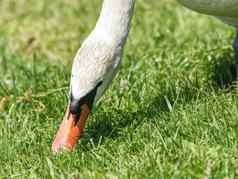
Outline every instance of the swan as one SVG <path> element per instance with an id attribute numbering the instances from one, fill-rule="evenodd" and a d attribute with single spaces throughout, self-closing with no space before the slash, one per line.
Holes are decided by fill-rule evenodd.
<path id="1" fill-rule="evenodd" d="M 72 72 L 70 84 L 69 100 L 66 112 L 62 122 L 52 144 L 52 151 L 56 153 L 62 150 L 71 151 L 75 148 L 77 142 L 83 131 L 86 120 L 92 108 L 104 93 L 119 69 L 124 46 L 130 29 L 130 24 L 134 8 L 135 0 L 103 0 L 103 2 L 99 18 L 95 27 L 83 43 L 76 55 L 72 67 Z M 237 28 L 238 26 L 238 0 L 177 0 L 182 4 L 187 7 L 198 12 L 215 16 L 221 19 L 225 22 L 232 25 Z M 236 65 L 238 60 L 238 36 L 236 36 L 234 46 L 235 51 Z"/>

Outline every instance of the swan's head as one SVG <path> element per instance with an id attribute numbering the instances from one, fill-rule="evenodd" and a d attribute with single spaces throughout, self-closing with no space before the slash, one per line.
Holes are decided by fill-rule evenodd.
<path id="1" fill-rule="evenodd" d="M 52 149 L 55 153 L 62 149 L 70 150 L 71 151 L 75 146 L 82 132 L 87 118 L 93 107 L 103 94 L 105 90 L 110 84 L 119 66 L 120 56 L 113 52 L 111 48 L 106 48 L 106 45 L 104 44 L 103 48 L 95 48 L 90 45 L 90 48 L 83 47 L 76 57 L 73 65 L 72 72 L 70 90 L 70 98 L 68 107 L 63 121 L 53 143 Z M 97 51 L 91 49 L 98 49 Z"/>
<path id="2" fill-rule="evenodd" d="M 66 114 L 54 141 L 52 148 L 54 152 L 58 152 L 61 148 L 72 150 L 81 134 L 85 124 L 85 122 L 93 106 L 96 102 L 101 97 L 116 73 L 120 63 L 120 58 L 129 32 L 130 22 L 134 5 L 134 0 L 104 0 L 104 1 L 100 17 L 93 31 L 83 44 L 74 61 L 72 72 L 70 94 L 70 100 Z"/>
<path id="3" fill-rule="evenodd" d="M 72 151 L 76 145 L 79 138 L 83 131 L 85 124 L 87 118 L 93 106 L 96 102 L 96 98 L 97 92 L 100 87 L 101 84 L 102 86 L 102 81 L 95 86 L 96 87 L 90 88 L 85 87 L 84 90 L 88 92 L 83 96 L 79 98 L 75 97 L 73 93 L 72 92 L 72 88 L 71 88 L 69 104 L 66 113 L 53 143 L 52 148 L 53 152 L 56 153 L 62 150 Z"/>

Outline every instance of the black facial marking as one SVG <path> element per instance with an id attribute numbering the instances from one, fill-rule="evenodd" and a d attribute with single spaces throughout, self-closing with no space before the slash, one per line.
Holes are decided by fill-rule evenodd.
<path id="1" fill-rule="evenodd" d="M 103 82 L 101 81 L 100 81 L 93 90 L 92 90 L 79 100 L 75 99 L 72 94 L 71 92 L 70 97 L 70 110 L 71 114 L 73 114 L 79 117 L 81 112 L 81 107 L 83 104 L 87 104 L 91 110 L 92 108 L 92 107 L 97 91 L 97 89 L 101 86 Z"/>

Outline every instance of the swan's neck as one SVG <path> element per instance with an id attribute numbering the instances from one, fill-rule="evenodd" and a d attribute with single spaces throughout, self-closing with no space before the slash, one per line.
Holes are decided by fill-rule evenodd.
<path id="1" fill-rule="evenodd" d="M 95 31 L 98 35 L 110 37 L 110 38 L 118 43 L 124 43 L 127 37 L 130 28 L 130 24 L 131 18 L 133 14 L 134 0 L 104 0 L 102 8 L 99 19 L 96 26 Z"/>

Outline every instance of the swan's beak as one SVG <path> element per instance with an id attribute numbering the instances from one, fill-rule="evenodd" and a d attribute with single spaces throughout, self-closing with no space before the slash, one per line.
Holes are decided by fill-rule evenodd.
<path id="1" fill-rule="evenodd" d="M 83 131 L 85 125 L 86 119 L 87 119 L 90 112 L 90 108 L 87 104 L 84 104 L 80 107 L 81 109 L 80 115 L 72 114 L 69 109 L 69 106 L 67 110 L 64 118 L 56 135 L 52 145 L 52 151 L 55 153 L 57 153 L 63 150 L 64 151 L 72 151 L 75 147 Z"/>

